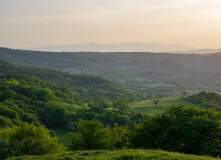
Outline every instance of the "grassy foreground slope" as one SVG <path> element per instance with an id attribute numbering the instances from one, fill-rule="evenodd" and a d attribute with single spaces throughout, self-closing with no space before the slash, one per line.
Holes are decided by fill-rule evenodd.
<path id="1" fill-rule="evenodd" d="M 158 103 L 157 106 L 154 105 L 153 100 L 148 100 L 137 102 L 131 103 L 132 109 L 132 110 L 136 112 L 147 113 L 151 115 L 157 114 L 161 114 L 167 110 L 172 104 L 176 104 L 176 105 L 180 104 L 184 104 L 191 107 L 195 107 L 202 108 L 201 105 L 192 102 L 188 102 L 184 100 L 179 97 L 169 97 L 165 98 L 160 98 Z"/>
<path id="2" fill-rule="evenodd" d="M 51 159 L 56 160 L 64 160 L 62 159 L 71 160 L 121 160 L 170 160 L 214 160 L 218 158 L 207 157 L 209 156 L 204 156 L 190 155 L 172 152 L 168 152 L 159 150 L 124 150 L 110 151 L 96 150 L 92 150 L 90 151 L 81 151 L 69 152 L 59 155 L 55 155 L 35 156 L 30 156 L 16 157 L 10 158 L 7 160 L 24 160 L 22 159 L 29 160 L 47 160 Z"/>

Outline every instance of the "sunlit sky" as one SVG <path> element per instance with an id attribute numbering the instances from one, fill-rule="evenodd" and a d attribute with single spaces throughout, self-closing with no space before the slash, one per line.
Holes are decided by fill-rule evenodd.
<path id="1" fill-rule="evenodd" d="M 0 0 L 0 46 L 16 48 L 23 47 L 34 47 L 52 45 L 56 45 L 75 44 L 93 42 L 102 44 L 107 43 L 159 43 L 167 45 L 181 45 L 199 48 L 221 48 L 221 0 Z"/>

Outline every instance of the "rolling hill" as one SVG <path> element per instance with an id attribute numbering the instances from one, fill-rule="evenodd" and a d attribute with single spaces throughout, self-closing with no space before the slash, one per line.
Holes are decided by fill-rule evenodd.
<path id="1" fill-rule="evenodd" d="M 77 74 L 101 76 L 119 85 L 132 90 L 141 91 L 156 94 L 162 94 L 170 96 L 175 96 L 180 95 L 183 90 L 187 90 L 191 93 L 202 91 L 202 90 L 220 92 L 221 78 L 221 72 L 220 68 L 221 54 L 219 53 L 201 55 L 193 54 L 174 54 L 164 53 L 120 52 L 108 52 L 104 53 L 94 52 L 45 52 L 37 51 L 19 50 L 4 48 L 0 48 L 0 59 L 10 61 L 14 63 L 19 64 L 49 68 L 64 71 L 73 74 Z"/>
<path id="2" fill-rule="evenodd" d="M 132 110 L 136 112 L 147 113 L 151 115 L 157 114 L 161 114 L 165 112 L 168 108 L 172 106 L 172 104 L 178 105 L 179 104 L 184 104 L 191 107 L 195 107 L 202 108 L 202 106 L 196 103 L 190 102 L 187 101 L 178 97 L 169 97 L 165 98 L 160 98 L 158 103 L 157 106 L 154 105 L 153 100 L 148 100 L 137 102 L 135 102 L 131 103 L 132 109 Z"/>

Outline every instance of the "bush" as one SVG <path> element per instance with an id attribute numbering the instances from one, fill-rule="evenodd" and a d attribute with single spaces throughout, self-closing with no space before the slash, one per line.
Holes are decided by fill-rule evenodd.
<path id="1" fill-rule="evenodd" d="M 70 148 L 73 150 L 82 150 L 101 149 L 106 149 L 109 147 L 111 139 L 111 129 L 108 127 L 104 127 L 101 123 L 100 121 L 96 121 L 94 120 L 90 121 L 84 120 L 85 121 L 81 120 L 77 123 L 76 124 L 76 131 L 80 133 L 80 135 L 78 135 L 74 133 L 69 132 L 69 133 L 71 137 L 71 143 Z"/>
<path id="2" fill-rule="evenodd" d="M 33 155 L 41 155 L 53 153 L 59 153 L 63 151 L 63 145 L 60 143 L 58 143 L 58 137 L 52 137 L 49 131 L 43 126 L 41 126 L 37 127 L 32 124 L 25 123 L 20 127 L 15 127 L 8 129 L 1 129 L 0 132 L 0 141 L 3 145 L 0 146 L 4 148 L 4 152 L 2 149 L 2 155 L 3 155 L 8 157 L 12 155 L 14 156 Z"/>
<path id="3" fill-rule="evenodd" d="M 4 117 L 0 115 L 0 128 L 4 128 L 13 126 L 13 124 L 11 120 L 11 119 Z"/>

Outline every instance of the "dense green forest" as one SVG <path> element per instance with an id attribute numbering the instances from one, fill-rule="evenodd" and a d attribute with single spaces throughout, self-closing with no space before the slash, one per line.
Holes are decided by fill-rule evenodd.
<path id="1" fill-rule="evenodd" d="M 118 86 L 109 81 L 99 77 L 80 75 L 72 75 L 66 72 L 49 69 L 25 66 L 14 64 L 8 61 L 0 61 L 0 159 L 6 159 L 13 156 L 37 155 L 41 156 L 47 154 L 63 154 L 67 151 L 90 150 L 107 150 L 130 149 L 160 149 L 168 151 L 200 155 L 207 155 L 215 157 L 221 155 L 221 126 L 220 122 L 221 118 L 221 113 L 219 112 L 220 100 L 220 95 L 216 93 L 204 91 L 184 99 L 200 104 L 207 109 L 200 109 L 180 104 L 178 105 L 173 104 L 162 114 L 149 115 L 138 112 L 132 112 L 130 102 L 137 101 L 146 98 L 145 94 L 131 91 Z M 70 138 L 67 143 L 62 143 L 52 128 L 60 129 L 69 133 Z"/>
<path id="2" fill-rule="evenodd" d="M 106 78 L 119 85 L 132 90 L 141 91 L 154 94 L 163 94 L 166 96 L 174 96 L 181 95 L 182 90 L 187 90 L 191 93 L 195 93 L 203 90 L 210 91 L 220 92 L 220 90 L 217 86 L 221 85 L 221 76 L 220 67 L 221 54 L 218 53 L 214 54 L 196 55 L 198 54 L 183 54 L 155 53 L 141 53 L 137 52 L 131 53 L 118 52 L 114 53 L 82 52 L 46 52 L 10 49 L 4 48 L 0 48 L 0 59 L 12 61 L 17 64 L 21 64 L 55 69 L 58 70 L 66 71 L 73 74 L 96 75 Z"/>
<path id="3" fill-rule="evenodd" d="M 87 120 L 97 119 L 101 120 L 105 124 L 112 125 L 119 122 L 123 125 L 131 123 L 131 118 L 137 114 L 131 112 L 131 115 L 126 115 L 130 113 L 129 112 L 130 108 L 127 107 L 128 103 L 125 98 L 119 98 L 115 99 L 112 103 L 103 99 L 98 100 L 94 99 L 91 99 L 90 102 L 87 101 L 80 106 L 78 102 L 80 98 L 85 98 L 83 97 L 79 97 L 77 92 L 71 92 L 68 88 L 64 89 L 61 87 L 54 85 L 49 82 L 37 79 L 29 76 L 21 75 L 0 75 L 0 99 L 2 107 L 1 108 L 0 115 L 8 117 L 12 119 L 24 121 L 31 123 L 32 121 L 36 125 L 40 124 L 40 122 L 48 127 L 60 127 L 64 128 L 68 122 L 80 119 L 89 119 Z M 114 107 L 115 113 L 105 108 Z M 14 113 L 11 115 L 11 111 Z"/>
<path id="4" fill-rule="evenodd" d="M 34 67 L 30 67 L 19 65 L 12 64 L 11 62 L 5 61 L 0 60 L 0 74 L 17 74 L 15 75 L 24 74 L 36 77 L 42 80 L 45 80 L 62 87 L 64 90 L 68 88 L 69 89 L 74 92 L 80 93 L 78 94 L 89 101 L 91 101 L 88 99 L 112 99 L 112 100 L 118 97 L 123 97 L 129 100 L 130 101 L 135 101 L 143 99 L 147 98 L 145 97 L 147 96 L 137 92 L 134 92 L 119 86 L 101 77 L 90 76 L 84 75 L 73 75 L 69 74 L 66 72 L 58 71 L 50 69 Z"/>

